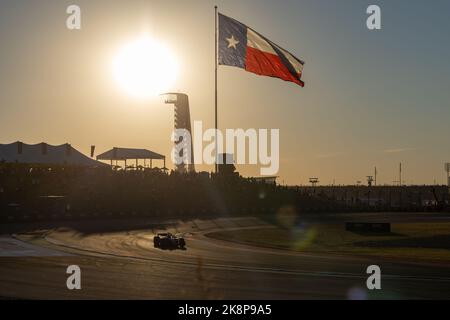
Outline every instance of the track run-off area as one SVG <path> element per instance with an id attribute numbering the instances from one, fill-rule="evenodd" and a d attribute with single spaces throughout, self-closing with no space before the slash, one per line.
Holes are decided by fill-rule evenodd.
<path id="1" fill-rule="evenodd" d="M 450 298 L 450 265 L 445 262 L 416 261 L 334 253 L 313 253 L 262 247 L 216 239 L 208 235 L 218 232 L 277 228 L 261 219 L 252 217 L 224 217 L 204 220 L 193 219 L 155 222 L 147 219 L 124 223 L 120 220 L 111 222 L 82 222 L 66 227 L 45 228 L 41 226 L 21 232 L 5 234 L 0 239 L 0 297 L 6 298 L 53 299 L 380 299 L 415 299 Z M 186 250 L 162 250 L 153 247 L 153 235 L 162 231 L 180 235 L 186 238 Z M 67 275 L 66 270 L 69 265 L 78 265 L 81 269 L 82 290 L 68 290 L 66 286 Z M 368 290 L 366 284 L 369 275 L 365 271 L 369 265 L 378 265 L 381 269 L 382 290 Z M 446 219 L 439 216 L 411 214 L 407 220 L 432 221 Z M 377 215 L 371 219 L 383 220 L 385 216 Z M 368 219 L 369 215 L 360 218 Z M 333 222 L 339 223 L 340 218 Z"/>

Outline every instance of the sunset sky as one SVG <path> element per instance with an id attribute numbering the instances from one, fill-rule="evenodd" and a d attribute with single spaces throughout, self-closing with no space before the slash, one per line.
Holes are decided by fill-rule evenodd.
<path id="1" fill-rule="evenodd" d="M 257 76 L 237 68 L 219 67 L 219 128 L 280 128 L 280 181 L 289 184 L 308 184 L 308 177 L 319 177 L 322 184 L 352 184 L 372 174 L 376 165 L 379 173 L 378 182 L 390 184 L 397 179 L 398 162 L 403 162 L 405 183 L 426 184 L 445 182 L 444 162 L 450 162 L 450 42 L 450 2 L 446 0 L 425 1 L 237 0 L 216 1 L 198 0 L 173 1 L 169 0 L 1 0 L 0 8 L 0 144 L 13 142 L 63 144 L 67 142 L 88 155 L 91 144 L 97 146 L 97 154 L 113 147 L 147 148 L 169 156 L 172 146 L 170 138 L 173 127 L 173 110 L 158 97 L 139 99 L 128 95 L 113 78 L 113 60 L 123 46 L 146 33 L 173 52 L 179 64 L 178 76 L 172 90 L 187 93 L 190 98 L 192 120 L 202 120 L 207 128 L 214 126 L 214 4 L 223 13 L 245 23 L 305 61 L 304 80 L 305 88 L 277 79 Z M 366 27 L 366 7 L 376 3 L 382 8 L 382 31 L 369 31 Z M 80 5 L 82 12 L 82 30 L 70 32 L 66 27 L 66 8 L 71 4 Z M 243 176 L 259 175 L 259 166 L 237 166 Z M 198 166 L 198 170 L 212 170 L 212 166 Z"/>

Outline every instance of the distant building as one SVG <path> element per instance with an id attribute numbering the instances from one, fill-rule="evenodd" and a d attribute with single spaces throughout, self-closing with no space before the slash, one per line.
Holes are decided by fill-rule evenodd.
<path id="1" fill-rule="evenodd" d="M 230 175 L 235 174 L 236 168 L 234 164 L 233 155 L 234 154 L 219 154 L 218 157 L 218 173 L 224 175 Z"/>
<path id="2" fill-rule="evenodd" d="M 250 178 L 258 182 L 268 184 L 274 185 L 275 184 L 278 177 L 276 176 L 265 176 L 263 177 L 256 177 Z"/>

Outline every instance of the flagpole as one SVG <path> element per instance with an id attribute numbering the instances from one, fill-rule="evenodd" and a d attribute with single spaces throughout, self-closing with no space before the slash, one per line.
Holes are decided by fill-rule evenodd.
<path id="1" fill-rule="evenodd" d="M 218 162 L 217 164 L 218 156 L 218 143 L 217 139 L 218 123 L 218 42 L 217 44 L 218 36 L 218 28 L 217 23 L 218 9 L 217 5 L 213 8 L 215 8 L 215 131 L 215 152 L 216 156 L 215 163 L 215 171 L 216 175 L 218 172 Z"/>

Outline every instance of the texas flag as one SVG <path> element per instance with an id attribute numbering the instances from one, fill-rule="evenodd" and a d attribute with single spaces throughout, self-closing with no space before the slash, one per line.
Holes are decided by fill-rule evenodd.
<path id="1" fill-rule="evenodd" d="M 304 87 L 304 83 L 301 79 L 303 70 L 304 62 L 247 26 L 238 21 L 219 13 L 219 64 L 238 67 L 255 74 L 274 77 L 293 82 Z"/>

